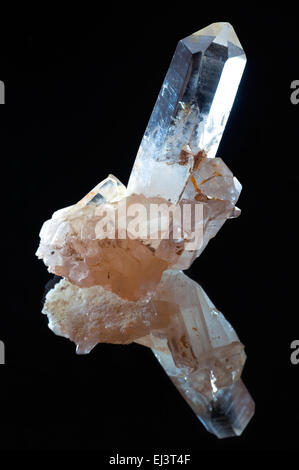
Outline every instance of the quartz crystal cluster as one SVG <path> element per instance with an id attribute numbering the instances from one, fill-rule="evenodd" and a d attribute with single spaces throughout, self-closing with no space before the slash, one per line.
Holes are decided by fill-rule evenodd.
<path id="1" fill-rule="evenodd" d="M 67 337 L 75 343 L 79 354 L 88 353 L 98 343 L 111 343 L 126 344 L 134 341 L 150 348 L 177 388 L 209 432 L 220 438 L 241 434 L 254 413 L 254 403 L 240 377 L 246 357 L 243 346 L 232 327 L 215 307 L 201 287 L 182 272 L 189 267 L 219 230 L 226 219 L 238 216 L 240 212 L 236 205 L 242 186 L 221 159 L 215 157 L 246 62 L 245 54 L 231 25 L 227 23 L 216 23 L 195 33 L 179 42 L 150 119 L 138 152 L 127 188 L 111 174 L 75 205 L 57 211 L 42 227 L 37 255 L 47 266 L 49 271 L 63 278 L 46 295 L 43 311 L 48 316 L 49 326 L 56 334 Z M 187 207 L 190 220 L 186 227 L 184 216 Z M 136 222 L 136 207 L 142 209 Z"/>

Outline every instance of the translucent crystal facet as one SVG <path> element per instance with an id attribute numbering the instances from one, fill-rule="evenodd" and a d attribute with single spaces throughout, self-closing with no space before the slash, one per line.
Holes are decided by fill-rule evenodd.
<path id="1" fill-rule="evenodd" d="M 205 155 L 212 159 L 215 155 L 227 121 L 246 62 L 246 57 L 239 41 L 230 23 L 216 23 L 191 35 L 179 42 L 148 124 L 138 152 L 128 185 L 129 193 L 142 193 L 148 196 L 158 195 L 177 203 L 191 175 L 196 168 L 198 158 Z"/>
<path id="2" fill-rule="evenodd" d="M 172 331 L 170 325 L 164 335 L 162 331 L 152 331 L 150 337 L 139 339 L 139 343 L 152 347 L 154 353 L 161 365 L 208 431 L 221 438 L 240 435 L 254 414 L 254 402 L 240 378 L 246 357 L 242 345 L 232 327 L 224 317 L 215 307 L 201 287 L 182 273 L 177 271 L 166 271 L 157 290 L 154 303 L 158 305 L 157 310 L 159 315 L 167 309 L 167 303 L 175 306 L 176 315 L 180 318 L 180 322 L 176 321 L 176 328 Z"/>

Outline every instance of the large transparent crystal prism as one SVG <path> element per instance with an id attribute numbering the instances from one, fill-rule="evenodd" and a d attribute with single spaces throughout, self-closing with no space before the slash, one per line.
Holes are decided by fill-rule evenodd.
<path id="1" fill-rule="evenodd" d="M 241 434 L 254 414 L 254 402 L 240 378 L 246 357 L 241 343 L 233 328 L 220 312 L 216 308 L 201 287 L 181 272 L 175 271 L 165 271 L 153 302 L 160 317 L 165 317 L 167 310 L 171 310 L 172 314 L 166 330 L 153 330 L 149 336 L 137 340 L 138 343 L 151 347 L 156 357 L 179 391 L 209 432 L 213 433 L 219 438 L 223 438 Z"/>
<path id="2" fill-rule="evenodd" d="M 246 57 L 232 26 L 228 23 L 216 23 L 195 33 L 179 42 L 152 113 L 138 152 L 128 185 L 128 192 L 153 196 L 159 195 L 176 203 L 180 200 L 184 189 L 193 172 L 197 170 L 198 160 L 203 156 L 214 158 L 224 130 L 246 62 Z"/>

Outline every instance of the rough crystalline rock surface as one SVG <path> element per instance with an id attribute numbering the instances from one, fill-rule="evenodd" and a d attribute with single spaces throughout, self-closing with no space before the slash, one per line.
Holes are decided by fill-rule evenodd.
<path id="1" fill-rule="evenodd" d="M 208 431 L 220 438 L 241 434 L 254 413 L 254 403 L 240 377 L 246 358 L 243 346 L 232 327 L 215 307 L 201 287 L 181 271 L 189 267 L 219 230 L 226 220 L 238 216 L 240 212 L 236 205 L 241 189 L 241 185 L 220 157 L 215 157 L 246 62 L 244 51 L 231 25 L 227 23 L 216 23 L 195 33 L 179 42 L 144 135 L 134 164 L 127 188 L 116 178 L 111 175 L 100 183 L 78 203 L 55 212 L 50 220 L 45 222 L 40 233 L 40 244 L 36 254 L 46 265 L 49 271 L 63 278 L 46 294 L 43 312 L 48 316 L 50 328 L 57 334 L 70 339 L 76 344 L 78 353 L 87 353 L 99 343 L 127 344 L 134 341 L 150 348 L 167 374 Z"/>
<path id="2" fill-rule="evenodd" d="M 152 207 L 172 206 L 170 202 L 160 197 L 146 197 L 142 195 L 127 195 L 125 187 L 115 177 L 110 176 L 96 187 L 85 198 L 75 205 L 55 212 L 50 220 L 45 222 L 40 233 L 41 240 L 37 255 L 45 262 L 50 272 L 63 277 L 81 287 L 100 285 L 129 300 L 136 300 L 153 292 L 160 280 L 163 271 L 170 268 L 187 269 L 221 227 L 227 218 L 234 217 L 239 213 L 235 206 L 242 187 L 221 159 L 210 159 L 205 157 L 196 163 L 197 169 L 185 189 L 184 198 L 175 206 L 183 213 L 183 208 L 189 206 L 190 213 L 195 212 L 195 205 L 202 210 L 202 217 L 190 224 L 190 230 L 174 234 L 175 226 L 169 218 L 164 230 L 169 229 L 170 237 L 165 238 L 162 227 L 154 234 L 147 230 L 143 237 L 130 233 L 130 224 L 123 213 L 130 213 L 130 209 L 139 204 L 146 210 L 140 224 L 155 226 L 151 212 Z M 112 238 L 108 228 L 104 231 L 103 222 L 108 210 L 116 224 L 110 229 L 115 229 Z M 195 247 L 189 247 L 195 233 L 201 234 Z M 120 217 L 126 218 L 122 235 L 118 233 L 118 227 L 121 223 Z M 111 190 L 104 195 L 106 186 Z"/>

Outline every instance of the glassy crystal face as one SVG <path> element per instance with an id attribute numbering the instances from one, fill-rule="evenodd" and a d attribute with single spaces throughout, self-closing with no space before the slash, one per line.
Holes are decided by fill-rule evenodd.
<path id="1" fill-rule="evenodd" d="M 112 203 L 120 200 L 126 196 L 126 188 L 114 175 L 109 175 L 106 179 L 102 181 L 82 199 L 75 205 L 78 207 L 83 207 L 88 204 L 98 205 L 110 202 Z"/>
<path id="2" fill-rule="evenodd" d="M 137 342 L 151 347 L 156 357 L 179 391 L 209 432 L 220 438 L 240 435 L 254 414 L 254 402 L 240 378 L 246 357 L 241 343 L 233 328 L 220 312 L 216 308 L 201 287 L 181 272 L 175 271 L 165 271 L 153 301 L 160 316 L 169 309 L 176 313 L 171 316 L 167 330 L 153 330 L 149 337 L 139 339 Z"/>
<path id="3" fill-rule="evenodd" d="M 203 156 L 214 157 L 223 133 L 246 62 L 246 57 L 232 26 L 228 23 L 216 23 L 195 33 L 179 42 L 148 124 L 138 152 L 128 185 L 128 192 L 149 196 L 158 195 L 175 203 L 179 201 L 192 172 L 196 169 L 198 159 Z"/>

